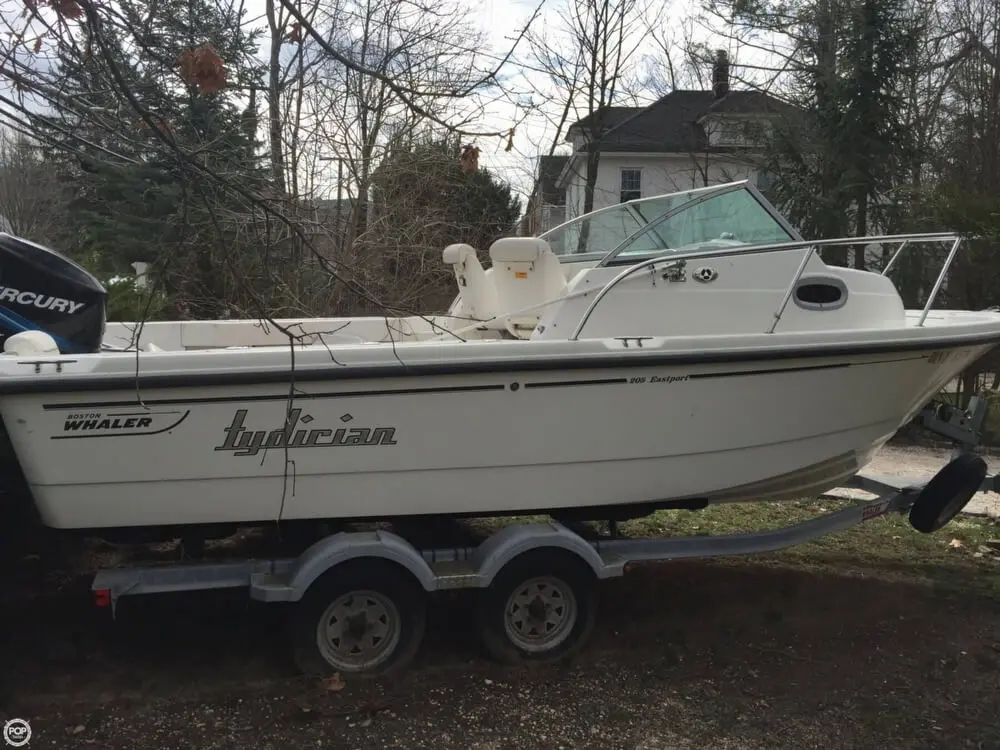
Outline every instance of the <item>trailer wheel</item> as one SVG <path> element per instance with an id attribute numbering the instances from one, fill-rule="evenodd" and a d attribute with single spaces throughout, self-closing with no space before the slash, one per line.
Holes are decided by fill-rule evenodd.
<path id="1" fill-rule="evenodd" d="M 291 631 L 294 659 L 298 669 L 307 674 L 371 677 L 386 675 L 404 669 L 416 655 L 425 631 L 426 603 L 424 592 L 409 572 L 394 563 L 371 558 L 347 561 L 324 573 L 310 586 L 296 606 L 291 619 Z"/>
<path id="2" fill-rule="evenodd" d="M 576 555 L 562 550 L 539 549 L 523 553 L 506 564 L 498 573 L 489 587 L 479 593 L 477 612 L 478 627 L 483 645 L 492 658 L 505 663 L 550 663 L 570 658 L 582 648 L 593 629 L 596 609 L 596 577 L 591 568 Z"/>
<path id="3" fill-rule="evenodd" d="M 978 491 L 987 473 L 987 465 L 981 457 L 971 454 L 961 454 L 946 465 L 927 483 L 914 502 L 909 513 L 909 520 L 914 529 L 923 533 L 931 533 L 939 530 L 955 517 Z"/>

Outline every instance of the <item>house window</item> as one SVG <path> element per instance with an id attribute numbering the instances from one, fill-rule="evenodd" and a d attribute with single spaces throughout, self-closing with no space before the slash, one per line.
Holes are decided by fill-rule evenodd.
<path id="1" fill-rule="evenodd" d="M 741 145 L 747 141 L 742 123 L 725 122 L 720 125 L 717 142 L 721 145 Z"/>
<path id="2" fill-rule="evenodd" d="M 624 202 L 634 200 L 641 197 L 641 169 L 621 169 L 620 202 Z"/>

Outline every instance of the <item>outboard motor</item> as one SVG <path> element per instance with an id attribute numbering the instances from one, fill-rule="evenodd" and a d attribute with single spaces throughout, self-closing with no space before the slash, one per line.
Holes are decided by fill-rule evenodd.
<path id="1" fill-rule="evenodd" d="M 107 292 L 101 283 L 81 266 L 55 251 L 24 239 L 0 232 L 0 348 L 10 336 L 26 331 L 42 331 L 53 339 L 62 354 L 92 353 L 100 351 L 105 329 Z"/>

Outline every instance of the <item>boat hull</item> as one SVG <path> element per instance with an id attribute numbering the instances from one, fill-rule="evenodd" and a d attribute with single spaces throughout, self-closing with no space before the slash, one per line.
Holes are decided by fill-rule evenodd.
<path id="1" fill-rule="evenodd" d="M 650 504 L 727 502 L 800 497 L 838 486 L 864 466 L 879 448 L 959 371 L 994 346 L 985 344 L 930 351 L 903 351 L 758 362 L 640 365 L 568 370 L 481 372 L 469 374 L 322 380 L 298 384 L 292 399 L 287 383 L 142 388 L 140 405 L 133 390 L 66 393 L 9 393 L 2 397 L 3 420 L 44 523 L 55 528 L 153 527 L 307 519 L 363 519 L 435 515 L 482 515 Z"/>

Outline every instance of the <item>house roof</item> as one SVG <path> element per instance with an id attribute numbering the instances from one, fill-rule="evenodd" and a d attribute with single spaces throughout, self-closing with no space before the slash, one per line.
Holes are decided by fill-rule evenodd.
<path id="1" fill-rule="evenodd" d="M 790 115 L 799 111 L 796 107 L 785 103 L 761 91 L 748 90 L 744 91 L 731 91 L 726 95 L 712 102 L 705 113 L 736 114 L 759 114 Z"/>
<path id="2" fill-rule="evenodd" d="M 619 107 L 605 109 L 602 125 L 606 132 L 599 142 L 600 151 L 617 152 L 656 152 L 727 151 L 733 149 L 725 147 L 709 147 L 707 136 L 701 122 L 704 117 L 714 114 L 740 116 L 754 114 L 787 115 L 798 110 L 760 91 L 732 91 L 718 99 L 712 91 L 696 90 L 675 90 L 645 108 Z M 585 128 L 592 123 L 591 115 L 574 124 L 571 128 Z"/>
<path id="3" fill-rule="evenodd" d="M 606 129 L 617 127 L 621 123 L 646 110 L 646 107 L 606 107 L 597 112 L 589 114 L 581 119 L 575 122 L 572 127 L 585 130 L 591 127 L 594 121 L 600 119 L 600 126 Z"/>

